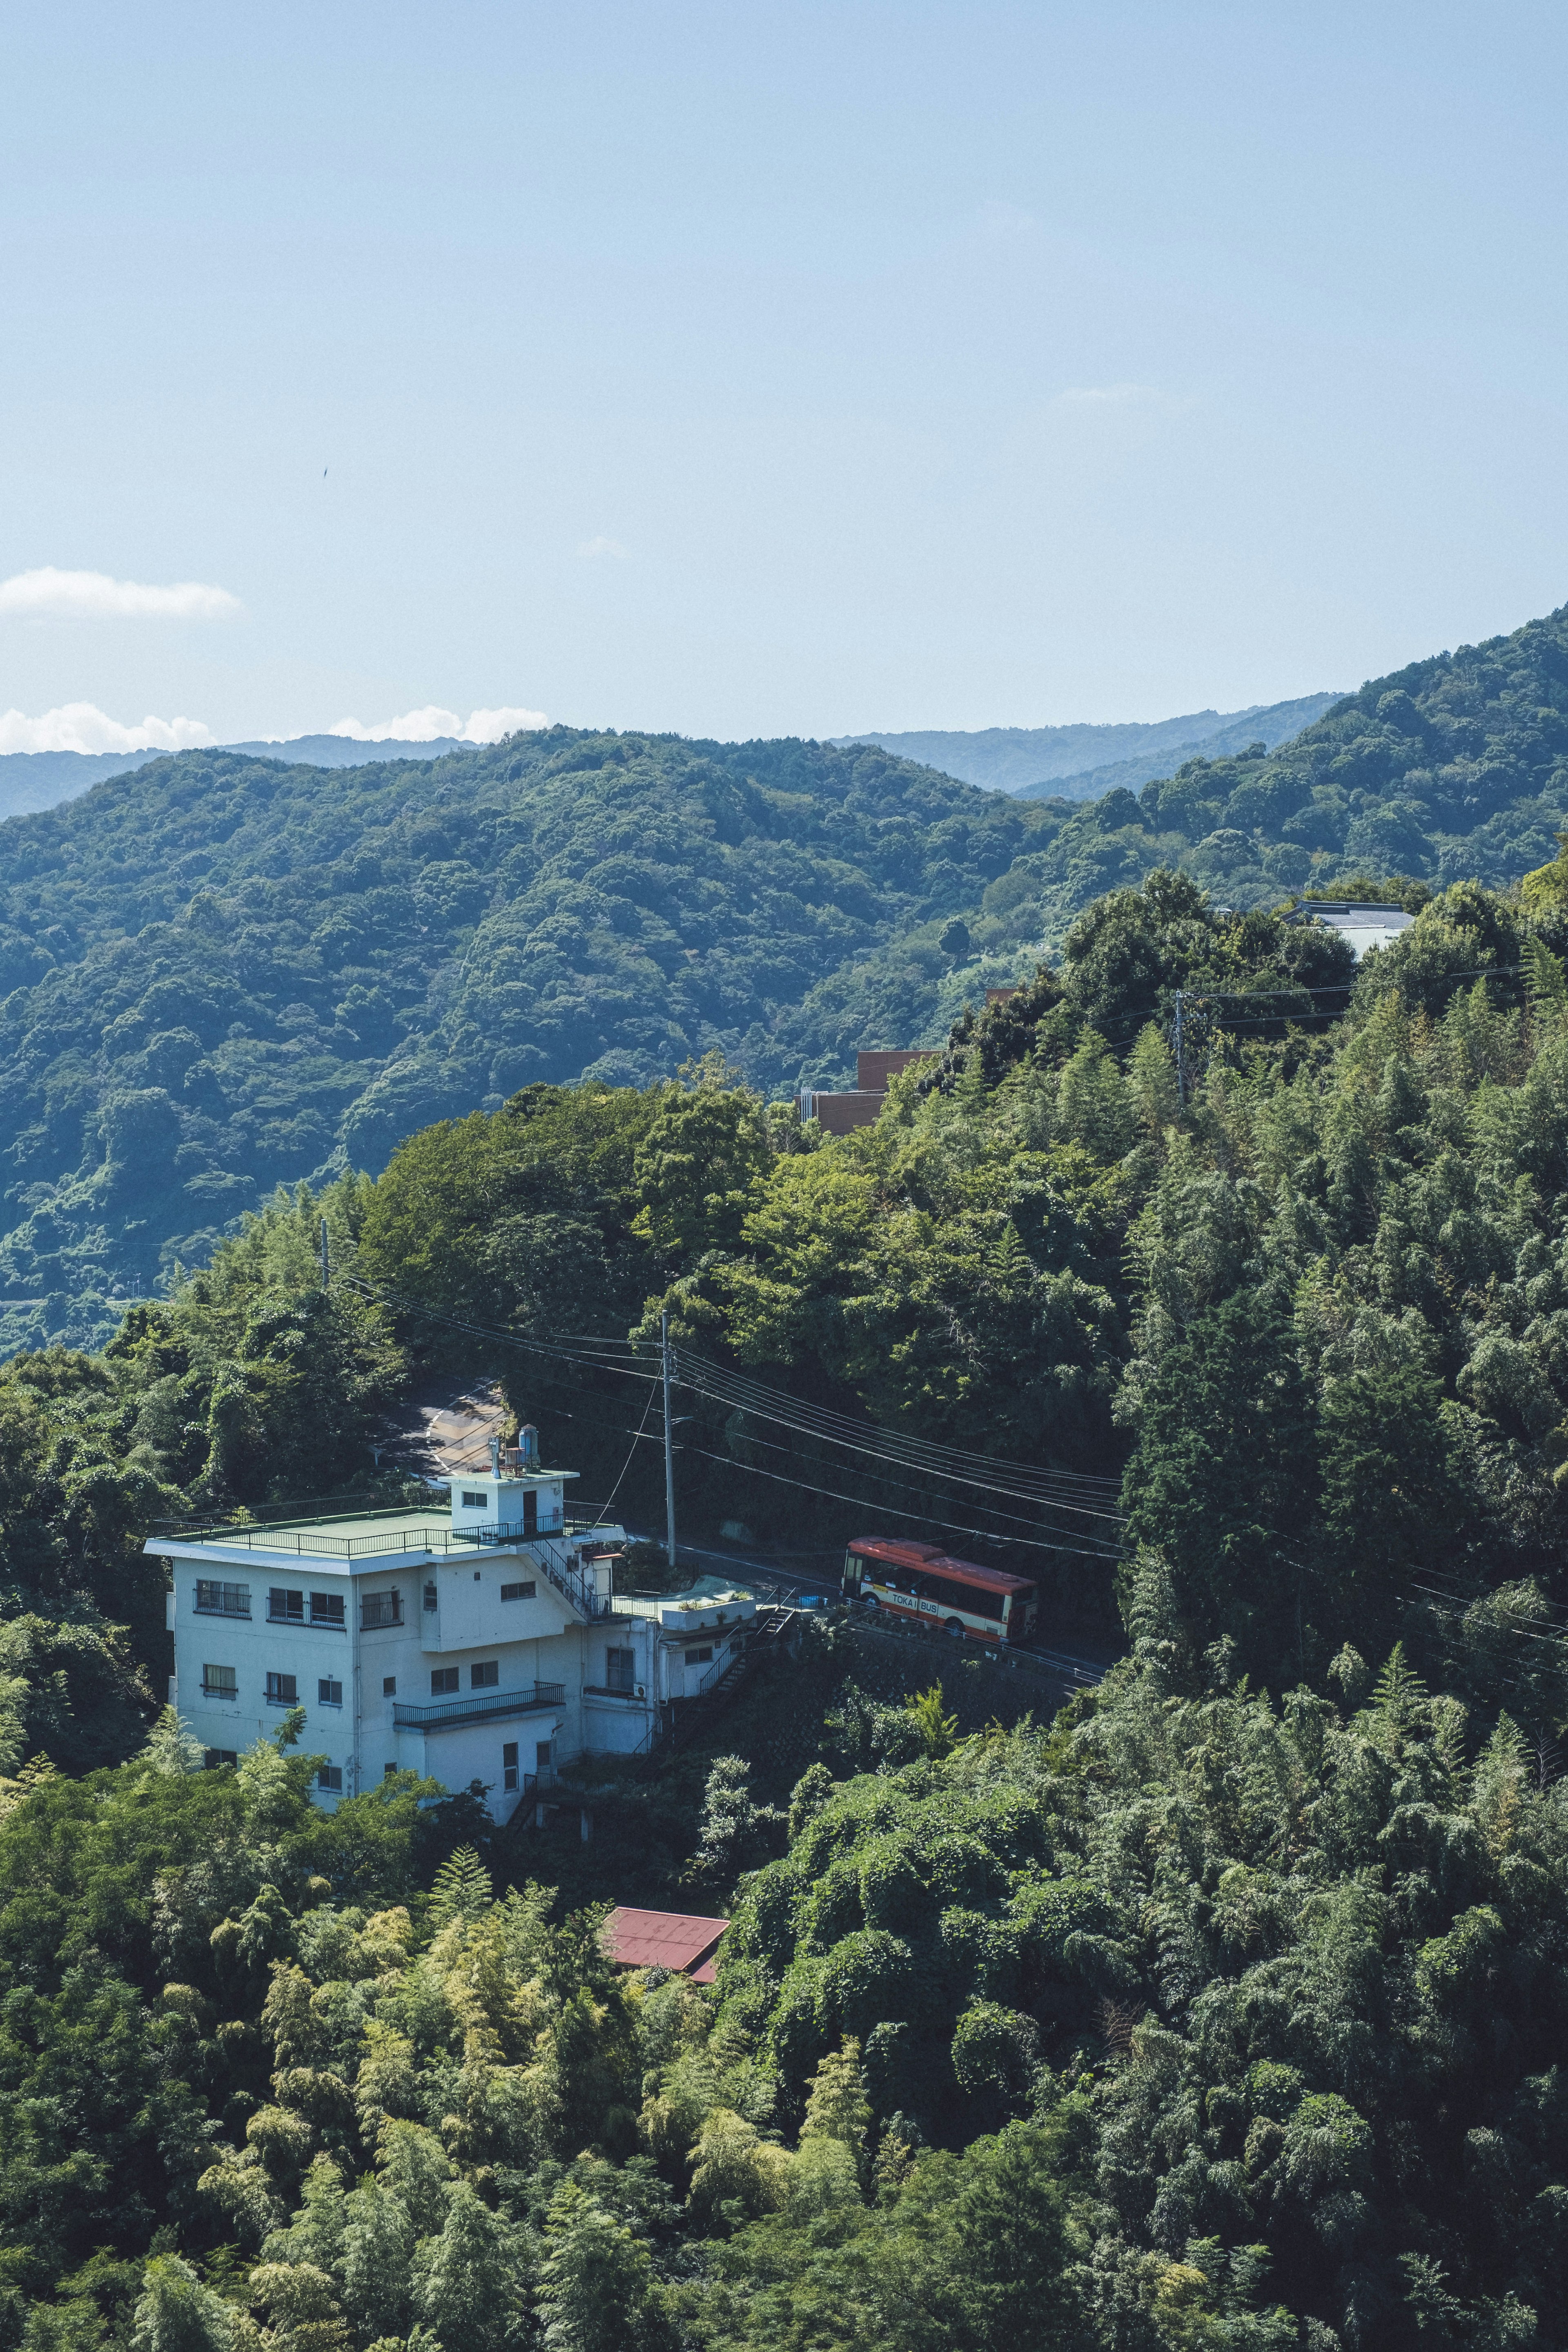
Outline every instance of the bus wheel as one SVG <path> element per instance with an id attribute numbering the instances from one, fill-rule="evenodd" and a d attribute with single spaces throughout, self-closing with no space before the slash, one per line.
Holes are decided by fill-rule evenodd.
<path id="1" fill-rule="evenodd" d="M 952 1637 L 962 1640 L 964 1634 L 964 1627 L 959 1618 L 953 1617 L 945 1621 L 944 1630 Z"/>

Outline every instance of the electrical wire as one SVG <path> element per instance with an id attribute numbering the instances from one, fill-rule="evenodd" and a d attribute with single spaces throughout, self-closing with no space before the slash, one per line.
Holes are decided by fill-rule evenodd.
<path id="1" fill-rule="evenodd" d="M 795 1449 L 769 1440 L 746 1434 L 742 1441 L 744 1444 L 788 1454 Z M 1119 1561 L 1123 1556 L 1120 1548 L 1104 1545 L 1097 1551 L 1086 1551 L 1084 1555 L 1101 1558 L 1109 1561 Z M 879 1486 L 891 1486 L 900 1491 L 918 1493 L 921 1490 L 903 1480 L 881 1477 L 877 1480 Z M 990 1516 L 1006 1520 L 1018 1527 L 1035 1526 L 1035 1522 L 1024 1519 L 1017 1514 L 992 1509 Z M 727 1460 L 742 1468 L 759 1467 L 735 1455 L 715 1456 L 709 1458 Z M 682 1441 L 678 1450 L 703 1451 L 688 1441 Z M 998 1533 L 994 1539 L 1000 1541 L 1012 1539 Z M 868 1509 L 881 1506 L 867 1504 Z M 1080 1532 L 1075 1529 L 1066 1531 L 1074 1534 Z"/>
<path id="2" fill-rule="evenodd" d="M 1049 1472 L 883 1431 L 824 1409 L 805 1406 L 784 1391 L 752 1381 L 688 1350 L 672 1348 L 672 1378 L 711 1401 L 868 1455 L 996 1493 L 1097 1518 L 1119 1520 L 1117 1510 L 1093 1507 L 1050 1491 L 1051 1486 L 1119 1492 L 1117 1482 L 1078 1474 Z M 572 1334 L 550 1343 L 469 1321 L 374 1288 L 357 1277 L 346 1277 L 361 1293 L 441 1325 L 576 1365 L 650 1381 L 660 1377 L 623 1360 L 593 1353 Z M 1000 1484 L 996 1474 L 1035 1482 L 1026 1488 Z M 993 1475 L 984 1481 L 973 1476 L 971 1465 L 989 1469 Z"/>
<path id="3" fill-rule="evenodd" d="M 821 1444 L 837 1445 L 870 1461 L 900 1469 L 922 1471 L 932 1480 L 973 1488 L 982 1493 L 1033 1503 L 1038 1510 L 1066 1513 L 1075 1517 L 1120 1525 L 1124 1515 L 1115 1509 L 1089 1507 L 1047 1493 L 1036 1493 L 994 1483 L 904 1452 L 893 1453 L 855 1444 L 829 1431 L 825 1432 L 805 1422 L 763 1412 L 682 1376 L 682 1385 L 714 1402 L 729 1403 L 744 1417 L 761 1420 Z M 1020 1522 L 1018 1515 L 994 1507 L 1000 1517 Z M 765 1439 L 747 1438 L 744 1442 L 765 1444 Z"/>
<path id="4" fill-rule="evenodd" d="M 942 1461 L 1079 1490 L 1120 1491 L 1120 1482 L 1099 1475 L 1047 1470 L 905 1435 L 897 1430 L 870 1428 L 830 1409 L 813 1406 L 679 1347 L 673 1350 L 682 1385 L 700 1389 L 704 1380 L 729 1391 L 717 1399 L 744 1411 L 754 1409 L 759 1418 L 773 1418 L 780 1406 L 787 1407 L 792 1416 L 812 1423 L 813 1432 L 859 1444 L 868 1434 L 880 1438 L 882 1458 L 905 1460 L 923 1467 L 934 1467 Z M 1120 1517 L 1119 1512 L 1092 1515 Z"/>
<path id="5" fill-rule="evenodd" d="M 634 1457 L 637 1443 L 646 1436 L 646 1423 L 653 1403 L 655 1391 L 651 1386 L 645 1401 L 642 1423 L 633 1435 L 633 1442 L 620 1473 L 605 1502 L 602 1507 L 602 1515 L 607 1516 Z"/>
<path id="6" fill-rule="evenodd" d="M 889 1515 L 906 1517 L 987 1542 L 1089 1559 L 1103 1564 L 1108 1557 L 1105 1553 L 1083 1551 L 1080 1548 L 1035 1538 L 1005 1536 L 932 1517 L 927 1513 L 909 1511 L 896 1506 L 879 1505 L 874 1507 Z M 869 1509 L 863 1498 L 765 1470 L 757 1465 L 739 1463 L 731 1456 L 716 1454 L 687 1444 L 680 1450 L 694 1453 L 734 1469 Z"/>

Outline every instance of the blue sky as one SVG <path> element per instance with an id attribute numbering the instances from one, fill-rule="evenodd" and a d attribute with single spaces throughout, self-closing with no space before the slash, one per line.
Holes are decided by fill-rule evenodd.
<path id="1" fill-rule="evenodd" d="M 0 710 L 185 718 L 223 739 L 475 709 L 724 735 L 1150 718 L 1351 685 L 1405 659 L 1510 627 L 1565 599 L 1564 16 L 1548 7 L 1081 5 L 564 5 L 99 6 L 58 0 L 7 19 L 7 134 L 0 149 Z M 191 594 L 153 601 L 30 576 L 81 573 Z"/>

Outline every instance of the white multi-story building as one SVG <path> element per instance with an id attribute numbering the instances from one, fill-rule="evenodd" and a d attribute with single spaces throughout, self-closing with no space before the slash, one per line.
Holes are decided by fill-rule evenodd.
<path id="1" fill-rule="evenodd" d="M 521 1798 L 583 1754 L 632 1754 L 647 1749 L 671 1707 L 712 1687 L 732 1664 L 756 1611 L 750 1596 L 706 1580 L 685 1594 L 647 1598 L 613 1593 L 614 1554 L 626 1541 L 620 1526 L 568 1520 L 563 1487 L 578 1474 L 538 1467 L 525 1430 L 523 1450 L 492 1459 L 489 1475 L 453 1479 L 449 1508 L 402 1509 L 353 1517 L 196 1525 L 149 1539 L 146 1549 L 169 1560 L 175 1671 L 170 1697 L 213 1763 L 230 1762 L 296 1706 L 305 1709 L 304 1749 L 327 1756 L 317 1792 L 325 1805 L 405 1769 L 458 1790 L 482 1781 L 492 1814 L 504 1820 Z"/>

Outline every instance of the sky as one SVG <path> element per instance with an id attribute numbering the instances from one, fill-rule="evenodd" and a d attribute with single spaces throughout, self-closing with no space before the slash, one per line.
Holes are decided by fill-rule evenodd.
<path id="1" fill-rule="evenodd" d="M 278 737 L 319 730 L 490 733 L 550 720 L 731 737 L 1150 719 L 1351 687 L 1407 660 L 1510 629 L 1568 599 L 1565 12 L 1542 5 L 724 5 L 269 0 L 266 9 L 54 4 L 7 14 L 0 219 L 0 750 Z"/>

